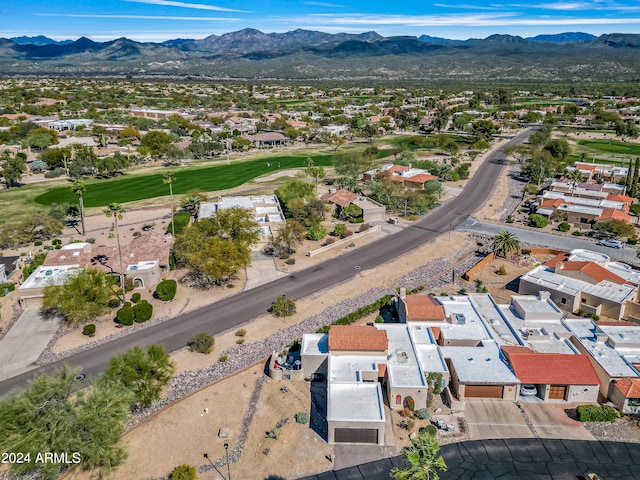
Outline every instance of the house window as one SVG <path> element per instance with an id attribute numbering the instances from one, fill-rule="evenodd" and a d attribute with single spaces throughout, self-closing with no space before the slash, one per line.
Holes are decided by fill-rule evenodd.
<path id="1" fill-rule="evenodd" d="M 563 297 L 562 299 L 561 297 L 561 304 L 566 305 L 567 301 L 567 299 Z"/>
<path id="2" fill-rule="evenodd" d="M 582 224 L 586 224 L 590 223 L 590 220 L 587 218 L 585 218 L 581 217 L 580 219 L 580 223 Z"/>
<path id="3" fill-rule="evenodd" d="M 134 288 L 143 288 L 144 286 L 143 280 L 140 278 L 134 278 Z"/>
<path id="4" fill-rule="evenodd" d="M 586 298 L 582 298 L 581 301 L 582 303 L 586 303 L 587 302 Z"/>
<path id="5" fill-rule="evenodd" d="M 635 407 L 640 406 L 640 398 L 629 398 L 627 404 L 630 407 Z"/>
<path id="6" fill-rule="evenodd" d="M 400 395 L 396 395 L 396 406 L 402 406 L 402 396 Z"/>

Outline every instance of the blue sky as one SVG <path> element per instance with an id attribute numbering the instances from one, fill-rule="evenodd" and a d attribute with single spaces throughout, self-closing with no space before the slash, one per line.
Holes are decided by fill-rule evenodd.
<path id="1" fill-rule="evenodd" d="M 459 3 L 450 3 L 445 0 L 402 0 L 398 1 L 366 0 L 349 1 L 331 0 L 303 0 L 299 1 L 271 0 L 244 1 L 231 0 L 0 0 L 0 37 L 41 34 L 59 40 L 86 36 L 96 41 L 110 40 L 124 36 L 139 41 L 161 41 L 174 38 L 202 38 L 250 27 L 267 32 L 284 32 L 300 28 L 334 33 L 341 32 L 356 33 L 374 30 L 383 35 L 427 35 L 457 39 L 482 38 L 495 33 L 528 36 L 544 33 L 580 31 L 599 35 L 605 33 L 640 33 L 640 0 L 532 1 L 497 4 L 479 0 L 463 0 Z"/>

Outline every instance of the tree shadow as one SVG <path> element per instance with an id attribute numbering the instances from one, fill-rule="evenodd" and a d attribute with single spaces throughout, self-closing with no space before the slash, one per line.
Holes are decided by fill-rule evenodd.
<path id="1" fill-rule="evenodd" d="M 321 381 L 312 381 L 310 385 L 311 408 L 310 409 L 310 428 L 326 442 L 328 439 L 328 424 L 326 420 L 327 410 L 327 382 L 326 379 Z"/>

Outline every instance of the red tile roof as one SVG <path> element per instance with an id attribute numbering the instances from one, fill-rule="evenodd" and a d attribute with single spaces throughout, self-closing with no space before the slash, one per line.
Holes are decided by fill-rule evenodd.
<path id="1" fill-rule="evenodd" d="M 410 295 L 405 298 L 405 300 L 407 307 L 407 320 L 421 320 L 444 321 L 446 317 L 443 306 L 433 297 L 428 295 Z"/>
<path id="2" fill-rule="evenodd" d="M 570 254 L 568 253 L 560 253 L 558 254 L 557 254 L 552 258 L 546 262 L 545 261 L 544 266 L 552 268 L 554 268 L 560 263 L 565 262 L 568 258 Z"/>
<path id="3" fill-rule="evenodd" d="M 576 261 L 567 261 L 557 265 L 556 269 L 556 273 L 562 273 L 559 271 L 579 271 L 592 278 L 598 283 L 605 280 L 620 284 L 629 284 L 626 280 L 616 275 L 600 265 L 594 262 L 588 262 L 584 261 L 580 262 Z"/>
<path id="4" fill-rule="evenodd" d="M 371 351 L 382 352 L 387 350 L 388 346 L 388 340 L 386 331 L 370 326 L 338 325 L 331 325 L 329 332 L 329 351 Z"/>
<path id="5" fill-rule="evenodd" d="M 409 170 L 409 166 L 392 165 L 390 168 L 384 171 L 385 173 L 392 174 L 402 172 Z"/>
<path id="6" fill-rule="evenodd" d="M 627 223 L 630 223 L 631 219 L 630 215 L 623 211 L 616 209 L 605 208 L 600 216 L 596 217 L 594 221 L 606 220 L 610 219 L 621 220 Z"/>
<path id="7" fill-rule="evenodd" d="M 560 199 L 543 199 L 541 203 L 539 204 L 539 208 L 550 207 L 558 208 L 560 206 L 568 202 L 565 201 L 567 200 L 562 199 L 558 198 Z"/>
<path id="8" fill-rule="evenodd" d="M 615 387 L 623 394 L 625 398 L 640 398 L 640 378 L 622 378 L 614 380 Z"/>
<path id="9" fill-rule="evenodd" d="M 334 193 L 322 195 L 322 200 L 330 202 L 338 205 L 344 208 L 350 205 L 350 203 L 356 200 L 359 196 L 353 192 L 344 189 L 340 189 Z"/>
<path id="10" fill-rule="evenodd" d="M 529 384 L 570 385 L 599 385 L 600 381 L 587 355 L 580 354 L 534 353 L 509 355 L 509 360 L 516 375 L 522 383 Z"/>
<path id="11" fill-rule="evenodd" d="M 419 174 L 414 176 L 406 178 L 406 181 L 411 182 L 420 183 L 424 183 L 431 180 L 437 180 L 438 177 L 428 174 Z"/>
<path id="12" fill-rule="evenodd" d="M 621 202 L 626 204 L 629 205 L 633 202 L 633 198 L 629 196 L 618 194 L 614 194 L 612 193 L 607 196 L 606 200 Z"/>
<path id="13" fill-rule="evenodd" d="M 507 356 L 519 354 L 528 354 L 535 353 L 535 351 L 528 347 L 522 346 L 502 346 L 501 349 Z"/>

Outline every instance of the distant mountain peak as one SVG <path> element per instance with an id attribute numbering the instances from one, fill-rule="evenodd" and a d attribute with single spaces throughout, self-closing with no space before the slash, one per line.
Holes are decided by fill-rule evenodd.
<path id="1" fill-rule="evenodd" d="M 65 45 L 74 42 L 71 40 L 57 41 L 45 36 L 41 35 L 35 36 L 27 36 L 13 37 L 9 39 L 17 44 L 22 45 L 34 45 L 38 46 L 49 45 Z"/>
<path id="2" fill-rule="evenodd" d="M 593 35 L 587 33 L 581 32 L 563 32 L 565 33 L 553 34 L 543 34 L 532 37 L 527 37 L 527 41 L 538 42 L 564 43 L 575 42 L 583 42 L 595 40 L 597 37 Z"/>

